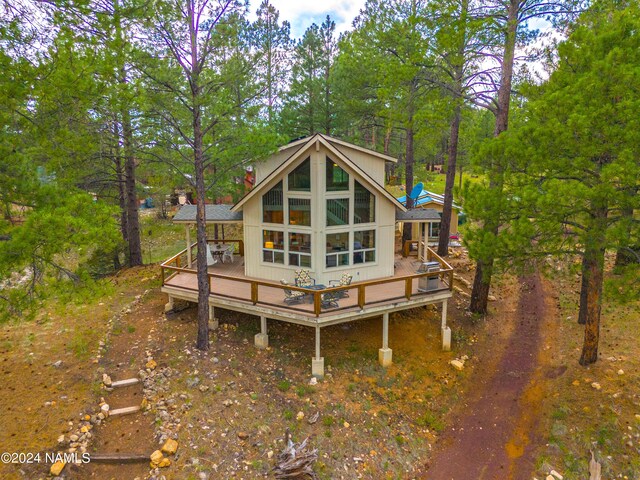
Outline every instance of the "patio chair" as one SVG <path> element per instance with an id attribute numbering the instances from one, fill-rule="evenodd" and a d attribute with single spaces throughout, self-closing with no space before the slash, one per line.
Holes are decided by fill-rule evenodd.
<path id="1" fill-rule="evenodd" d="M 212 254 L 209 244 L 207 244 L 206 249 L 207 266 L 211 266 L 215 265 L 218 261 Z"/>
<path id="2" fill-rule="evenodd" d="M 302 269 L 295 272 L 295 285 L 299 287 L 308 287 L 315 286 L 316 282 L 310 275 L 310 271 Z"/>
<path id="3" fill-rule="evenodd" d="M 321 295 L 321 307 L 326 309 L 331 308 L 339 308 L 338 300 L 341 298 L 340 295 L 341 292 L 328 292 Z"/>
<path id="4" fill-rule="evenodd" d="M 301 303 L 305 300 L 306 294 L 300 291 L 293 291 L 289 289 L 284 289 L 284 293 L 285 297 L 284 302 L 288 305 L 297 303 Z M 285 280 L 281 280 L 281 285 L 290 285 Z"/>
<path id="5" fill-rule="evenodd" d="M 351 274 L 344 272 L 339 280 L 329 280 L 329 287 L 333 287 L 344 286 L 350 285 L 352 280 L 352 276 Z M 340 298 L 348 297 L 349 295 L 348 290 L 342 290 L 335 292 Z"/>
<path id="6" fill-rule="evenodd" d="M 226 250 L 223 252 L 222 261 L 224 263 L 228 260 L 230 260 L 232 264 L 234 260 L 233 258 L 234 252 L 234 246 L 233 244 L 228 246 Z"/>

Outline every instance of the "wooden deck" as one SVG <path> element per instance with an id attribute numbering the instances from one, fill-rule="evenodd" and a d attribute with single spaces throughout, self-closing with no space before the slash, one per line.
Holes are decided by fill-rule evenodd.
<path id="1" fill-rule="evenodd" d="M 428 274 L 433 278 L 437 277 L 437 287 L 425 292 L 419 289 L 419 284 L 427 282 L 427 275 L 416 273 L 419 264 L 416 258 L 396 256 L 394 276 L 373 281 L 355 282 L 346 288 L 311 291 L 305 297 L 304 302 L 287 305 L 282 285 L 272 282 L 245 276 L 243 256 L 235 255 L 233 263 L 219 263 L 209 268 L 210 294 L 210 305 L 305 325 L 327 325 L 345 322 L 429 304 L 442 302 L 451 297 L 451 269 L 445 261 L 439 274 Z M 172 266 L 181 264 L 177 255 L 163 264 L 163 284 L 162 291 L 175 298 L 197 302 L 197 281 L 194 264 L 191 269 Z M 337 301 L 337 307 L 322 308 L 322 293 L 340 290 L 344 296 Z M 293 286 L 292 290 L 303 290 Z"/>

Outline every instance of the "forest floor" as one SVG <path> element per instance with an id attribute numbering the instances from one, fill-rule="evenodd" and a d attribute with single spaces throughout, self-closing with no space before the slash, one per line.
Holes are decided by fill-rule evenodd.
<path id="1" fill-rule="evenodd" d="M 157 266 L 127 271 L 113 280 L 112 290 L 78 304 L 52 304 L 34 321 L 2 325 L 0 411 L 0 443 L 4 452 L 58 452 L 57 437 L 78 426 L 79 416 L 97 411 L 101 396 L 115 408 L 141 403 L 142 385 L 108 393 L 101 384 L 102 371 L 119 380 L 143 371 L 150 356 L 158 363 L 144 392 L 150 400 L 148 412 L 111 419 L 95 427 L 87 451 L 102 453 L 124 452 L 149 454 L 162 445 L 162 435 L 176 436 L 179 446 L 171 466 L 159 472 L 169 479 L 265 478 L 272 468 L 288 427 L 297 443 L 307 437 L 320 454 L 315 470 L 320 478 L 427 478 L 440 479 L 545 478 L 552 468 L 568 479 L 585 479 L 591 450 L 602 463 L 604 478 L 640 479 L 640 408 L 638 304 L 604 308 L 601 360 L 587 369 L 577 364 L 582 337 L 576 321 L 578 277 L 558 266 L 552 278 L 502 276 L 495 282 L 489 316 L 479 319 L 468 314 L 468 289 L 461 280 L 448 319 L 454 333 L 453 352 L 440 351 L 439 312 L 429 307 L 393 314 L 389 325 L 394 364 L 385 370 L 376 362 L 381 340 L 381 320 L 373 319 L 323 329 L 322 348 L 327 374 L 324 381 L 310 385 L 310 363 L 314 346 L 310 328 L 269 321 L 269 350 L 256 350 L 252 336 L 260 330 L 257 318 L 220 310 L 221 324 L 205 354 L 194 349 L 196 309 L 163 315 L 164 294 L 159 294 Z M 150 475 L 148 462 L 128 466 L 68 465 L 63 472 L 64 478 L 144 478 Z M 45 478 L 48 465 L 0 465 L 0 478 Z M 474 273 L 465 258 L 453 260 L 457 273 L 468 282 Z M 449 361 L 467 356 L 463 371 L 454 370 Z M 444 469 L 447 464 L 468 466 L 463 472 Z"/>

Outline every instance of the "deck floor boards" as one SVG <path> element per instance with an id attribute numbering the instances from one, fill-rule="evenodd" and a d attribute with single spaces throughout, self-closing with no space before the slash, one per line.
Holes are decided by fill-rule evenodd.
<path id="1" fill-rule="evenodd" d="M 314 318 L 312 296 L 307 297 L 303 303 L 288 305 L 284 302 L 284 294 L 283 289 L 260 285 L 258 289 L 259 304 L 267 305 L 271 308 L 285 312 L 293 312 Z M 378 285 L 366 286 L 366 306 L 372 305 L 378 305 L 406 300 L 404 280 L 393 281 L 390 277 L 389 282 Z M 251 283 L 214 277 L 211 282 L 211 296 L 237 300 L 242 302 L 251 303 Z M 248 280 L 262 280 L 257 278 L 247 277 L 244 273 L 244 258 L 235 254 L 233 263 L 218 263 L 208 269 L 210 273 Z M 180 272 L 165 280 L 165 286 L 179 288 L 197 292 L 197 279 L 195 273 Z M 339 309 L 331 309 L 323 310 L 320 317 L 338 312 L 359 311 L 357 285 L 349 291 L 348 296 L 338 301 Z M 419 263 L 415 257 L 404 258 L 397 254 L 395 261 L 394 278 L 399 278 L 416 273 Z M 418 279 L 414 279 L 412 283 L 412 294 L 418 294 Z M 433 292 L 440 292 L 449 287 L 443 282 L 439 280 L 439 288 Z"/>

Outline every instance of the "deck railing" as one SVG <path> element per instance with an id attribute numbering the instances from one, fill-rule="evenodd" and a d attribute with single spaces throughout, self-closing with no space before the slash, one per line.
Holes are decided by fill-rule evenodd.
<path id="1" fill-rule="evenodd" d="M 216 296 L 249 302 L 255 305 L 261 305 L 305 313 L 310 316 L 320 317 L 321 313 L 345 310 L 357 307 L 362 310 L 367 306 L 395 300 L 409 300 L 413 298 L 453 288 L 453 268 L 430 248 L 427 248 L 429 259 L 440 263 L 440 271 L 428 272 L 357 282 L 344 286 L 328 287 L 321 290 L 313 290 L 293 285 L 286 285 L 268 280 L 253 279 L 208 272 L 209 285 L 211 294 Z M 179 273 L 196 274 L 195 268 L 187 268 L 181 265 L 181 260 L 186 254 L 186 249 L 161 264 L 163 286 Z M 279 291 L 277 298 L 285 299 L 285 290 L 304 293 L 311 302 L 307 304 L 273 303 L 273 290 Z M 414 291 L 414 282 L 424 278 L 437 278 L 446 286 L 430 290 Z M 395 289 L 403 293 L 393 296 L 386 295 L 389 290 L 388 286 L 394 283 L 403 283 L 403 289 Z M 222 292 L 214 287 L 225 282 L 234 294 Z M 332 307 L 328 299 L 332 297 L 339 297 Z M 181 286 L 179 288 L 198 292 L 196 288 Z M 375 295 L 376 289 L 385 291 L 383 295 Z M 367 292 L 374 293 L 373 298 L 367 298 Z"/>

